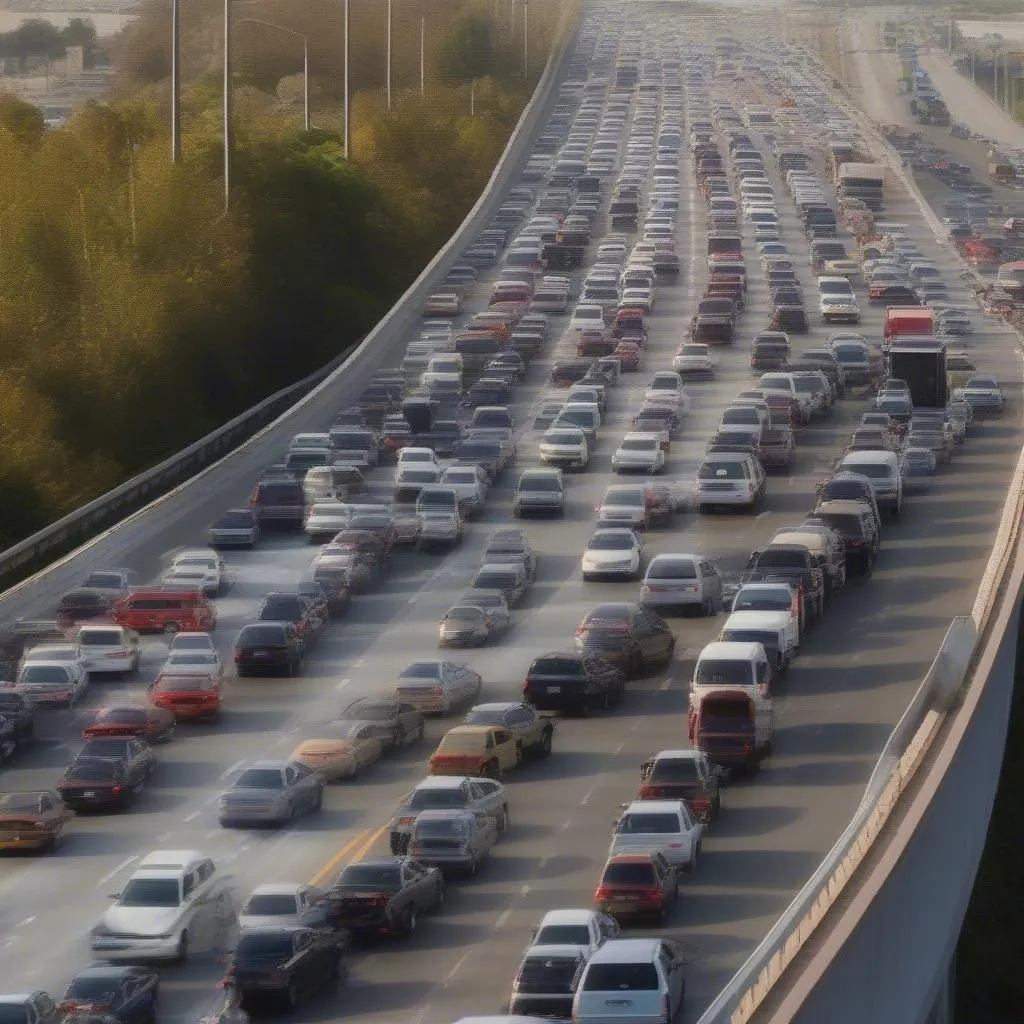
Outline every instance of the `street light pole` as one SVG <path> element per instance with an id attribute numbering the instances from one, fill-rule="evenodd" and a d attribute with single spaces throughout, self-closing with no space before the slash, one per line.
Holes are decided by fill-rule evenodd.
<path id="1" fill-rule="evenodd" d="M 529 59 L 529 20 L 528 15 L 529 9 L 527 0 L 524 0 L 523 7 L 523 75 L 524 79 L 528 77 Z"/>
<path id="2" fill-rule="evenodd" d="M 171 78 L 171 156 L 172 162 L 177 163 L 181 161 L 181 127 L 180 104 L 180 15 L 179 0 L 172 0 Z"/>
<path id="3" fill-rule="evenodd" d="M 425 16 L 421 16 L 420 33 L 420 96 L 422 101 L 425 95 Z"/>
<path id="4" fill-rule="evenodd" d="M 388 87 L 388 110 L 391 110 L 391 0 L 388 0 L 388 48 L 387 65 Z"/>
<path id="5" fill-rule="evenodd" d="M 223 57 L 223 131 L 224 166 L 224 198 L 225 210 L 229 210 L 230 200 L 230 180 L 232 141 L 231 120 L 231 80 L 232 72 L 231 49 L 231 13 L 230 8 L 231 0 L 224 0 L 223 15 L 224 48 Z"/>
<path id="6" fill-rule="evenodd" d="M 350 145 L 350 107 L 349 84 L 350 34 L 350 0 L 344 0 L 344 12 L 343 16 L 344 28 L 343 53 L 343 154 L 345 159 L 349 159 Z"/>
<path id="7" fill-rule="evenodd" d="M 309 57 L 308 36 L 300 32 L 274 22 L 256 18 L 242 18 L 238 24 L 254 24 L 273 29 L 301 39 L 303 43 L 303 95 L 304 117 L 304 129 L 307 133 L 310 129 Z"/>

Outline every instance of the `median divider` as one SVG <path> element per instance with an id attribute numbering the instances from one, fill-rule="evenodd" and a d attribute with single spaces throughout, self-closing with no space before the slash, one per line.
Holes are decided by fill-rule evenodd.
<path id="1" fill-rule="evenodd" d="M 530 154 L 535 135 L 558 97 L 557 82 L 571 55 L 576 34 L 577 2 L 565 6 L 545 69 L 478 201 L 448 242 L 365 339 L 321 371 L 271 397 L 217 431 L 0 555 L 0 572 L 31 565 L 49 552 L 56 552 L 149 497 L 160 496 L 0 595 L 4 618 L 45 615 L 65 591 L 76 585 L 92 570 L 125 564 L 132 549 L 163 531 L 187 527 L 192 531 L 197 515 L 210 521 L 232 504 L 244 503 L 260 472 L 285 448 L 294 433 L 322 429 L 339 408 L 355 403 L 377 368 L 400 360 L 408 334 L 419 321 L 426 297 L 437 288 L 463 251 L 493 219 L 513 178 Z M 262 415 L 265 426 L 240 444 Z"/>

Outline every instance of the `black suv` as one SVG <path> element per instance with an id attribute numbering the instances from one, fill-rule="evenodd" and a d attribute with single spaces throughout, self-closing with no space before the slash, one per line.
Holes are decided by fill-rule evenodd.
<path id="1" fill-rule="evenodd" d="M 523 700 L 539 710 L 546 710 L 582 713 L 596 707 L 606 708 L 621 703 L 624 697 L 626 676 L 622 671 L 603 658 L 574 652 L 554 652 L 537 657 L 529 668 L 523 688 Z"/>
<path id="2" fill-rule="evenodd" d="M 304 656 L 304 645 L 291 623 L 276 621 L 246 625 L 239 633 L 234 646 L 234 659 L 238 675 L 242 677 L 257 674 L 284 675 L 291 676 L 296 674 L 302 664 Z"/>

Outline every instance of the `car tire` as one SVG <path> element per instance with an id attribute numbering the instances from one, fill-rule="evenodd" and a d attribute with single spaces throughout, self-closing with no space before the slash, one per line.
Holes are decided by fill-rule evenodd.
<path id="1" fill-rule="evenodd" d="M 398 752 L 402 744 L 405 734 L 401 726 L 396 725 L 392 731 L 391 738 L 388 748 L 390 753 L 394 753 Z"/>
<path id="2" fill-rule="evenodd" d="M 713 598 L 704 598 L 702 609 L 702 615 L 705 617 L 710 617 L 716 614 Z"/>
<path id="3" fill-rule="evenodd" d="M 296 1009 L 299 1003 L 299 996 L 298 991 L 294 982 L 289 984 L 285 993 L 285 1003 L 288 1009 L 292 1010 Z"/>
<path id="4" fill-rule="evenodd" d="M 716 794 L 710 806 L 709 821 L 710 822 L 716 821 L 721 815 L 721 796 Z"/>
<path id="5" fill-rule="evenodd" d="M 312 812 L 318 812 L 322 810 L 324 791 L 323 787 L 320 787 L 311 808 Z"/>
<path id="6" fill-rule="evenodd" d="M 695 847 L 690 860 L 684 867 L 683 871 L 687 874 L 695 874 L 701 851 L 701 845 L 699 841 Z"/>
<path id="7" fill-rule="evenodd" d="M 166 636 L 172 637 L 181 630 L 180 624 L 176 622 L 171 621 L 165 623 L 162 628 L 162 633 Z"/>
<path id="8" fill-rule="evenodd" d="M 443 878 L 441 878 L 438 883 L 436 893 L 434 909 L 438 910 L 442 908 L 446 900 L 446 884 Z"/>
<path id="9" fill-rule="evenodd" d="M 500 780 L 502 773 L 500 764 L 497 760 L 493 759 L 484 766 L 484 776 L 494 780 Z"/>
<path id="10" fill-rule="evenodd" d="M 500 816 L 498 820 L 498 824 L 497 829 L 499 836 L 504 835 L 508 828 L 509 822 L 509 816 L 507 807 L 503 808 Z"/>
<path id="11" fill-rule="evenodd" d="M 403 915 L 400 928 L 400 934 L 406 938 L 410 938 L 416 932 L 417 920 L 416 909 L 414 905 L 410 904 Z"/>
<path id="12" fill-rule="evenodd" d="M 182 931 L 178 942 L 175 960 L 179 965 L 183 965 L 187 963 L 189 958 L 189 940 L 187 929 Z"/>
<path id="13" fill-rule="evenodd" d="M 543 731 L 539 748 L 539 756 L 546 757 L 550 755 L 552 751 L 552 746 L 553 730 L 546 728 Z"/>
<path id="14" fill-rule="evenodd" d="M 466 869 L 466 876 L 469 878 L 473 878 L 477 875 L 479 866 L 477 861 L 474 857 L 469 863 Z"/>

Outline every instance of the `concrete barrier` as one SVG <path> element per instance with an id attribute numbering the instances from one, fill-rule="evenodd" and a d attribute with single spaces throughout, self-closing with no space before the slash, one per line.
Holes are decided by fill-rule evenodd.
<path id="1" fill-rule="evenodd" d="M 400 359 L 409 332 L 420 319 L 426 297 L 435 290 L 464 250 L 491 221 L 502 202 L 506 188 L 529 155 L 536 133 L 557 99 L 557 81 L 570 56 L 575 40 L 576 4 L 565 7 L 548 60 L 534 94 L 522 114 L 482 194 L 457 231 L 370 334 L 347 357 L 343 364 L 288 410 L 238 448 L 61 559 L 0 595 L 4 616 L 15 617 L 45 613 L 61 595 L 93 570 L 123 564 L 130 550 L 187 518 L 208 510 L 211 520 L 233 502 L 243 503 L 261 471 L 285 450 L 292 434 L 323 428 L 337 409 L 354 403 L 378 367 Z M 92 514 L 99 515 L 105 503 L 112 504 L 120 500 L 114 492 L 95 501 Z M 18 556 L 26 561 L 45 549 L 28 543 Z"/>

